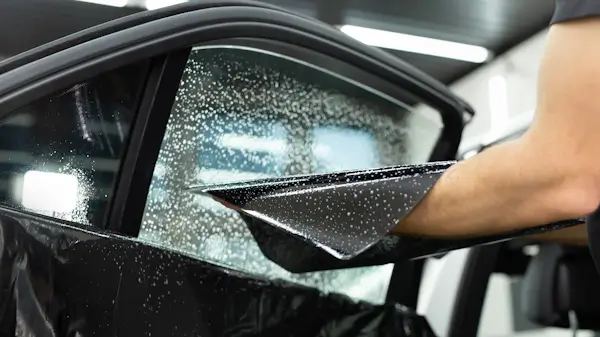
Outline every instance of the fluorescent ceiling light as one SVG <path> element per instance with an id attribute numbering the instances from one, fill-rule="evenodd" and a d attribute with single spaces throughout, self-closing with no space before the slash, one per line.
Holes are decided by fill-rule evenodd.
<path id="1" fill-rule="evenodd" d="M 74 211 L 77 205 L 78 185 L 78 179 L 74 175 L 49 172 L 33 171 L 29 171 L 24 174 L 22 190 L 22 205 L 26 208 L 41 211 L 46 211 L 64 213 L 69 213 Z"/>
<path id="2" fill-rule="evenodd" d="M 148 10 L 152 10 L 170 6 L 175 5 L 181 3 L 187 2 L 187 0 L 146 0 L 145 5 L 145 6 Z"/>
<path id="3" fill-rule="evenodd" d="M 342 32 L 359 41 L 368 45 L 384 48 L 429 55 L 471 62 L 478 63 L 482 63 L 488 60 L 490 56 L 490 52 L 483 47 L 423 37 L 362 27 L 345 25 L 340 28 Z"/>
<path id="4" fill-rule="evenodd" d="M 128 4 L 128 0 L 79 0 L 77 1 L 92 3 L 109 6 L 118 7 L 124 7 Z"/>
<path id="5" fill-rule="evenodd" d="M 496 139 L 501 137 L 508 127 L 510 118 L 509 115 L 507 86 L 507 82 L 505 77 L 501 75 L 497 75 L 490 78 L 488 83 L 489 99 L 489 103 L 491 119 L 490 136 Z"/>

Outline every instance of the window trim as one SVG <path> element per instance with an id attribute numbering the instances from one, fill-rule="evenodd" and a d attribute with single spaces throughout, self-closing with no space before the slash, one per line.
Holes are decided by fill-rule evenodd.
<path id="1" fill-rule="evenodd" d="M 123 17 L 89 28 L 55 40 L 43 45 L 24 52 L 4 62 L 0 62 L 0 74 L 10 71 L 19 67 L 48 56 L 52 54 L 107 35 L 155 20 L 163 19 L 175 15 L 191 11 L 196 11 L 208 8 L 220 7 L 243 6 L 247 6 L 285 11 L 286 10 L 276 6 L 260 2 L 251 2 L 243 0 L 206 0 L 199 2 L 187 2 L 150 11 L 143 11 Z"/>
<path id="2" fill-rule="evenodd" d="M 26 102 L 50 93 L 53 87 L 67 85 L 122 65 L 162 54 L 182 47 L 204 42 L 233 37 L 256 37 L 289 42 L 326 54 L 405 87 L 439 108 L 443 113 L 444 123 L 457 131 L 453 134 L 459 140 L 468 116 L 473 114 L 472 109 L 442 85 L 384 51 L 363 45 L 335 29 L 319 22 L 273 9 L 240 6 L 202 9 L 181 13 L 152 21 L 104 36 L 100 39 L 93 39 L 34 61 L 0 75 L 0 119 Z M 445 144 L 444 151 L 452 151 L 455 144 Z"/>
<path id="3" fill-rule="evenodd" d="M 152 62 L 142 100 L 139 105 L 135 120 L 130 131 L 130 136 L 128 146 L 122 162 L 109 206 L 109 212 L 106 218 L 105 228 L 128 236 L 137 237 L 139 233 L 144 210 L 154 169 L 178 88 L 191 48 L 186 48 L 155 58 Z"/>

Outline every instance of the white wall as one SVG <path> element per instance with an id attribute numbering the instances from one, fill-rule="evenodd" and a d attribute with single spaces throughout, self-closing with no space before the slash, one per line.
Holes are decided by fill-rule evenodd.
<path id="1" fill-rule="evenodd" d="M 465 131 L 461 152 L 470 149 L 482 141 L 492 140 L 497 138 L 509 129 L 520 127 L 523 123 L 527 124 L 531 119 L 536 102 L 536 90 L 537 76 L 540 60 L 544 50 L 547 31 L 543 31 L 512 50 L 479 69 L 451 86 L 452 91 L 460 96 L 473 106 L 477 114 Z"/>
<path id="2" fill-rule="evenodd" d="M 456 293 L 460 284 L 462 274 L 466 261 L 468 249 L 462 249 L 450 253 L 440 259 L 427 259 L 419 293 L 419 300 L 417 308 L 417 312 L 426 317 L 436 335 L 442 337 L 446 336 L 449 326 Z"/>

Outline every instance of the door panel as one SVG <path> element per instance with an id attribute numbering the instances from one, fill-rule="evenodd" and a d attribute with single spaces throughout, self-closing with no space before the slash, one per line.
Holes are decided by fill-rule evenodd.
<path id="1" fill-rule="evenodd" d="M 0 212 L 0 227 L 4 236 L 2 272 L 4 293 L 0 303 L 8 308 L 1 319 L 10 335 L 20 328 L 23 334 L 80 336 L 95 335 L 223 336 L 258 335 L 401 336 L 432 335 L 425 321 L 401 305 L 357 302 L 335 292 L 351 295 L 363 284 L 378 279 L 389 280 L 390 266 L 338 271 L 299 276 L 286 272 L 266 260 L 238 216 L 227 210 L 234 226 L 216 226 L 220 220 L 210 216 L 198 219 L 197 197 L 178 198 L 175 205 L 160 200 L 162 185 L 172 185 L 168 192 L 184 194 L 186 185 L 199 180 L 160 180 L 163 161 L 182 176 L 214 170 L 259 173 L 274 177 L 403 164 L 453 158 L 471 109 L 441 85 L 384 52 L 360 44 L 329 26 L 283 11 L 251 4 L 228 2 L 223 6 L 188 5 L 119 21 L 58 42 L 16 59 L 0 76 L 0 119 L 13 114 L 15 110 L 56 90 L 135 62 L 152 59 L 152 67 L 128 141 L 127 153 L 120 166 L 116 195 L 108 207 L 109 228 L 130 238 L 85 228 L 59 219 L 2 208 Z M 275 42 L 283 49 L 262 51 L 285 53 L 288 57 L 261 60 L 263 69 L 245 78 L 241 75 L 253 67 L 243 61 L 233 70 L 204 61 L 203 77 L 188 72 L 185 80 L 198 86 L 190 86 L 197 94 L 204 84 L 213 90 L 197 96 L 198 100 L 213 98 L 209 105 L 188 105 L 187 109 L 211 107 L 219 112 L 180 111 L 180 122 L 167 124 L 171 107 L 182 108 L 182 97 L 175 96 L 191 45 L 214 46 L 229 38 Z M 238 247 L 255 258 L 234 262 L 215 257 L 223 240 L 209 240 L 220 233 L 245 239 Z M 192 141 L 181 135 L 194 132 L 194 127 L 204 131 L 206 139 L 243 147 L 245 155 L 219 156 L 230 149 L 201 144 L 201 151 L 194 151 Z M 262 143 L 256 137 L 283 142 L 295 159 L 252 153 L 246 147 Z M 292 62 L 284 50 L 304 50 L 294 61 L 302 67 L 279 69 L 277 63 Z M 308 54 L 328 60 L 329 67 L 309 63 Z M 164 239 L 163 235 L 182 238 L 196 235 L 200 242 Z M 198 166 L 193 163 L 204 151 L 213 153 Z M 256 86 L 252 90 L 242 88 L 253 75 Z M 165 128 L 168 150 L 160 152 Z M 280 84 L 276 96 L 264 89 Z M 221 84 L 241 90 L 217 90 Z M 135 238 L 142 222 L 144 226 L 141 238 Z M 382 293 L 371 302 L 384 303 Z M 438 117 L 435 122 L 421 118 L 427 115 Z M 240 104 L 254 101 L 246 110 Z M 209 213 L 214 209 L 214 203 L 204 209 Z M 144 210 L 149 185 L 148 209 Z M 286 90 L 295 98 L 285 99 Z M 213 61 L 227 55 L 213 55 Z M 209 131 L 219 131 L 212 139 Z M 333 154 L 323 156 L 324 149 Z"/>
<path id="2" fill-rule="evenodd" d="M 355 302 L 344 296 L 323 294 L 316 290 L 283 282 L 258 279 L 249 275 L 225 270 L 221 267 L 157 247 L 153 247 L 130 239 L 63 225 L 3 209 L 0 213 L 0 239 L 2 243 L 0 270 L 0 304 L 3 309 L 0 315 L 0 331 L 3 336 L 289 336 L 434 336 L 425 319 L 396 304 L 376 305 Z"/>
<path id="3" fill-rule="evenodd" d="M 439 112 L 424 113 L 426 104 L 410 93 L 396 87 L 392 97 L 337 74 L 293 58 L 267 50 L 230 44 L 219 46 L 193 48 L 187 62 L 156 163 L 139 235 L 140 239 L 162 245 L 199 258 L 263 277 L 278 278 L 376 303 L 384 302 L 393 265 L 297 275 L 289 273 L 266 259 L 241 216 L 208 197 L 196 195 L 187 189 L 191 186 L 230 183 L 260 178 L 266 178 L 428 162 L 443 127 Z"/>

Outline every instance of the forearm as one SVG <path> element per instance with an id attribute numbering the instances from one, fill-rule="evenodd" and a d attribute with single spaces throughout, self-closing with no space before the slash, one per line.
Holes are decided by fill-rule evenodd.
<path id="1" fill-rule="evenodd" d="M 570 169 L 569 159 L 550 152 L 551 146 L 545 151 L 546 145 L 530 138 L 536 136 L 529 136 L 519 140 L 493 147 L 470 159 L 457 164 L 444 173 L 440 179 L 416 208 L 394 229 L 394 233 L 453 238 L 498 234 L 512 230 L 542 225 L 556 221 L 585 216 L 597 207 L 596 189 L 590 177 L 584 174 L 580 175 Z"/>
<path id="2" fill-rule="evenodd" d="M 457 237 L 486 235 L 545 224 L 566 219 L 584 217 L 595 210 L 600 202 L 600 156 L 597 150 L 600 139 L 598 128 L 600 122 L 600 46 L 597 42 L 600 29 L 600 18 L 552 26 L 549 34 L 546 53 L 540 69 L 538 92 L 538 106 L 535 120 L 527 134 L 519 140 L 491 148 L 476 156 L 454 166 L 444 174 L 416 208 L 395 228 L 394 232 L 439 237 Z"/>

